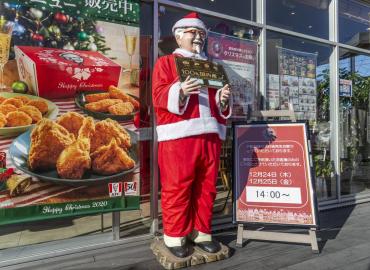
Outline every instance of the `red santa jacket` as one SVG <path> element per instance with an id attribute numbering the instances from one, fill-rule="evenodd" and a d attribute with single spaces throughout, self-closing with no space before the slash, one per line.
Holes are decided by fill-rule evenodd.
<path id="1" fill-rule="evenodd" d="M 175 56 L 203 58 L 200 54 L 197 55 L 182 49 L 176 49 L 173 54 L 159 58 L 155 65 L 153 73 L 152 94 L 153 101 L 156 117 L 158 141 L 165 141 L 177 139 L 195 135 L 214 133 L 218 134 L 220 139 L 224 140 L 226 135 L 226 119 L 231 116 L 231 101 L 229 108 L 224 112 L 221 111 L 219 96 L 220 89 L 202 87 L 199 95 L 191 95 L 186 101 L 185 106 L 179 107 L 180 80 L 176 71 Z"/>

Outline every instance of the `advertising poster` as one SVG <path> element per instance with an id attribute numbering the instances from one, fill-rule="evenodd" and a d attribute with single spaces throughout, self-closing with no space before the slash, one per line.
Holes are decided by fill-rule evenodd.
<path id="1" fill-rule="evenodd" d="M 4 68 L 4 80 L 0 82 L 0 223 L 5 224 L 62 217 L 135 209 L 139 209 L 140 163 L 138 133 L 133 121 L 140 109 L 139 96 L 139 2 L 132 0 L 110 1 L 29 0 L 25 1 L 2 1 L 0 19 L 0 63 Z"/>
<path id="2" fill-rule="evenodd" d="M 279 75 L 272 74 L 268 74 L 267 91 L 266 96 L 267 94 L 268 109 L 270 110 L 274 110 L 279 109 L 280 105 L 280 79 Z"/>
<path id="3" fill-rule="evenodd" d="M 234 221 L 239 222 L 264 223 L 302 225 L 317 225 L 316 202 L 313 185 L 307 140 L 307 132 L 305 123 L 286 123 L 262 124 L 234 124 L 234 131 Z"/>
<path id="4" fill-rule="evenodd" d="M 249 110 L 255 109 L 257 104 L 256 97 L 256 83 L 257 61 L 257 43 L 254 41 L 247 40 L 212 32 L 209 32 L 208 38 L 207 49 L 208 55 L 210 59 L 223 65 L 231 85 L 233 102 L 233 118 L 245 118 Z"/>
<path id="5" fill-rule="evenodd" d="M 340 79 L 339 86 L 339 96 L 344 97 L 352 97 L 352 80 L 350 80 Z"/>
<path id="6" fill-rule="evenodd" d="M 308 53 L 282 48 L 278 48 L 278 57 L 279 73 L 281 77 L 281 85 L 280 89 L 281 97 L 281 102 L 280 109 L 289 109 L 289 103 L 292 104 L 298 120 L 316 120 L 316 74 L 317 54 Z"/>

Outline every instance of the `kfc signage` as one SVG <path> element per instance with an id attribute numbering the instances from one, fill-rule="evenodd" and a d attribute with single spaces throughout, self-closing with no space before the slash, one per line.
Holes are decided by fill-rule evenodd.
<path id="1" fill-rule="evenodd" d="M 109 196 L 112 197 L 117 197 L 122 196 L 122 182 L 117 182 L 119 183 L 110 183 L 108 184 L 109 192 Z"/>
<path id="2" fill-rule="evenodd" d="M 316 202 L 312 181 L 312 174 L 309 156 L 309 150 L 307 138 L 307 132 L 305 123 L 262 123 L 258 124 L 234 124 L 234 189 L 235 193 L 234 206 L 234 221 L 239 222 L 267 223 L 299 225 L 317 225 Z"/>

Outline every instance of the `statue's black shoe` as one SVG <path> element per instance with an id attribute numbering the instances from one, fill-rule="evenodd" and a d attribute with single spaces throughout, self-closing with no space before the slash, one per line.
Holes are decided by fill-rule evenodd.
<path id="1" fill-rule="evenodd" d="M 215 241 L 203 241 L 195 244 L 204 251 L 208 252 L 209 253 L 216 253 L 221 250 L 221 247 L 219 243 Z"/>
<path id="2" fill-rule="evenodd" d="M 186 244 L 182 246 L 168 247 L 167 247 L 173 255 L 180 258 L 184 258 L 190 255 L 190 253 L 189 246 Z"/>

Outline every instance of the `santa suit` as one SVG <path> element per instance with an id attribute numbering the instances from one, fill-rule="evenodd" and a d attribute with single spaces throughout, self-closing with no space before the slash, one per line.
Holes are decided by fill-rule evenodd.
<path id="1" fill-rule="evenodd" d="M 194 57 L 203 59 L 206 57 L 181 49 L 176 49 L 173 54 L 159 58 L 154 68 L 152 93 L 157 125 L 158 144 L 158 161 L 160 172 L 160 178 L 162 186 L 161 194 L 164 234 L 171 237 L 183 237 L 195 230 L 207 234 L 211 233 L 212 208 L 216 194 L 216 182 L 218 170 L 221 141 L 225 139 L 226 133 L 226 120 L 231 114 L 230 106 L 226 111 L 222 113 L 219 98 L 219 89 L 201 87 L 199 95 L 190 95 L 183 107 L 179 107 L 179 95 L 181 87 L 175 64 L 175 56 L 184 57 Z"/>

